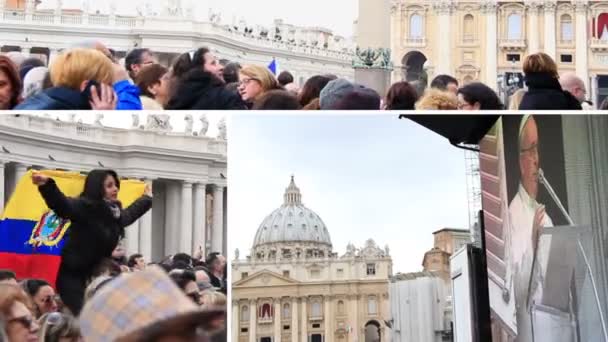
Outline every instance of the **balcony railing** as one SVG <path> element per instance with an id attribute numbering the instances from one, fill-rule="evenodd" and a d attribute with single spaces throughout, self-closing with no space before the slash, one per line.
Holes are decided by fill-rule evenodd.
<path id="1" fill-rule="evenodd" d="M 47 23 L 51 24 L 54 23 L 54 14 L 50 13 L 34 13 L 32 17 L 32 20 L 35 22 L 43 23 Z"/>
<path id="2" fill-rule="evenodd" d="M 273 322 L 273 318 L 271 317 L 258 317 L 258 323 L 263 324 L 271 323 Z"/>
<path id="3" fill-rule="evenodd" d="M 592 38 L 590 41 L 590 48 L 595 51 L 608 51 L 608 40 L 604 39 Z"/>
<path id="4" fill-rule="evenodd" d="M 118 26 L 135 27 L 136 25 L 136 19 L 132 17 L 116 17 L 116 25 Z"/>
<path id="5" fill-rule="evenodd" d="M 4 20 L 19 21 L 24 21 L 25 19 L 25 15 L 24 11 L 12 10 L 8 11 L 5 11 L 3 16 Z"/>
<path id="6" fill-rule="evenodd" d="M 89 18 L 89 24 L 92 25 L 101 25 L 105 26 L 109 24 L 109 16 L 105 15 L 90 15 Z"/>
<path id="7" fill-rule="evenodd" d="M 64 24 L 73 25 L 77 25 L 82 23 L 82 17 L 78 15 L 71 15 L 63 14 L 61 17 L 61 23 Z"/>
<path id="8" fill-rule="evenodd" d="M 502 49 L 511 50 L 522 50 L 526 48 L 526 40 L 524 39 L 500 39 L 499 44 L 499 45 Z"/>
<path id="9" fill-rule="evenodd" d="M 408 47 L 422 47 L 426 46 L 426 38 L 424 37 L 409 37 L 405 39 L 405 45 Z"/>

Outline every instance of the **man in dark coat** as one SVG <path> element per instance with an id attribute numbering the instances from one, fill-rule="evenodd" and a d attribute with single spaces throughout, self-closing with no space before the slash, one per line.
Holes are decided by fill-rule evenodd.
<path id="1" fill-rule="evenodd" d="M 214 110 L 243 110 L 247 108 L 239 95 L 226 89 L 223 81 L 214 75 L 199 68 L 195 68 L 178 80 L 177 88 L 166 109 L 171 110 L 199 110 L 203 109 Z"/>
<path id="2" fill-rule="evenodd" d="M 526 73 L 525 80 L 528 90 L 520 103 L 519 110 L 582 110 L 580 102 L 570 93 L 563 90 L 557 78 L 547 73 L 540 73 Z"/>

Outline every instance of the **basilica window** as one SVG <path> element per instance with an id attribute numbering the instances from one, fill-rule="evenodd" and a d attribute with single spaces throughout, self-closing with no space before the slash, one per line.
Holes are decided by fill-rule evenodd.
<path id="1" fill-rule="evenodd" d="M 314 270 L 310 270 L 310 274 L 312 279 L 316 279 L 320 278 L 320 270 L 316 269 L 312 269 Z"/>
<path id="2" fill-rule="evenodd" d="M 317 301 L 316 301 L 312 303 L 311 312 L 311 316 L 314 317 L 321 317 L 322 315 L 321 307 L 321 303 Z"/>
<path id="3" fill-rule="evenodd" d="M 464 16 L 464 22 L 463 33 L 464 31 L 463 37 L 465 41 L 469 41 L 474 39 L 474 31 L 475 33 L 474 26 L 474 19 L 473 15 L 469 14 L 468 14 Z"/>
<path id="4" fill-rule="evenodd" d="M 245 306 L 241 307 L 241 316 L 240 314 L 241 321 L 249 321 L 249 310 L 248 306 Z"/>
<path id="5" fill-rule="evenodd" d="M 508 16 L 507 21 L 507 38 L 510 40 L 517 40 L 522 39 L 522 18 L 521 14 L 513 13 Z"/>
<path id="6" fill-rule="evenodd" d="M 285 303 L 283 306 L 283 310 L 282 317 L 286 319 L 291 317 L 291 313 L 290 306 L 288 303 Z"/>
<path id="7" fill-rule="evenodd" d="M 564 41 L 572 41 L 574 38 L 572 17 L 568 14 L 563 14 L 560 19 L 561 35 L 561 40 Z"/>
<path id="8" fill-rule="evenodd" d="M 601 40 L 608 41 L 608 13 L 603 13 L 601 14 L 600 14 L 597 20 L 597 35 Z"/>
<path id="9" fill-rule="evenodd" d="M 338 314 L 340 315 L 344 315 L 345 311 L 345 306 L 343 301 L 341 300 L 339 300 L 337 306 L 338 304 Z"/>
<path id="10" fill-rule="evenodd" d="M 268 303 L 264 303 L 260 308 L 258 313 L 258 317 L 261 319 L 271 319 L 273 315 L 271 305 Z"/>
<path id="11" fill-rule="evenodd" d="M 413 14 L 410 18 L 409 34 L 409 38 L 422 38 L 423 36 L 423 18 L 421 15 L 417 14 Z"/>
<path id="12" fill-rule="evenodd" d="M 375 296 L 370 296 L 368 299 L 368 313 L 369 315 L 373 315 L 377 314 L 377 302 Z"/>
<path id="13" fill-rule="evenodd" d="M 375 275 L 376 273 L 376 265 L 374 264 L 367 264 L 367 275 Z"/>

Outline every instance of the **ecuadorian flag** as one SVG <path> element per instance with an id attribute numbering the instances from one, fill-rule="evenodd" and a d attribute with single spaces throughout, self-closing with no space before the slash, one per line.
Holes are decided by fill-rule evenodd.
<path id="1" fill-rule="evenodd" d="M 59 217 L 47 207 L 36 185 L 32 184 L 31 169 L 18 183 L 0 219 L 0 269 L 9 269 L 14 271 L 19 279 L 28 278 L 44 279 L 54 286 L 61 259 L 61 251 L 67 237 L 70 226 L 70 221 Z M 59 171 L 38 171 L 54 179 L 60 190 L 68 197 L 77 197 L 83 191 L 85 176 L 78 173 Z M 145 183 L 137 180 L 121 180 L 121 186 L 118 197 L 124 208 L 128 206 L 143 194 L 145 189 Z"/>

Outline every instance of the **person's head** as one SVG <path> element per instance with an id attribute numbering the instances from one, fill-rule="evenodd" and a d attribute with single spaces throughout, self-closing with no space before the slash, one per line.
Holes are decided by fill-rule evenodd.
<path id="1" fill-rule="evenodd" d="M 200 294 L 196 279 L 194 272 L 186 270 L 174 270 L 169 273 L 169 275 L 176 285 L 196 304 L 200 304 Z"/>
<path id="2" fill-rule="evenodd" d="M 281 86 L 285 86 L 286 85 L 294 82 L 294 80 L 293 76 L 290 72 L 286 71 L 282 71 L 277 77 L 277 80 Z"/>
<path id="3" fill-rule="evenodd" d="M 20 79 L 24 79 L 28 72 L 34 68 L 39 67 L 44 67 L 45 63 L 38 58 L 33 57 L 29 57 L 31 58 L 27 58 L 20 66 L 19 69 L 19 73 Z"/>
<path id="4" fill-rule="evenodd" d="M 0 284 L 0 317 L 4 318 L 6 325 L 6 334 L 10 342 L 16 341 L 21 342 L 38 342 L 38 336 L 39 326 L 31 311 L 32 307 L 31 301 L 21 287 L 8 284 Z"/>
<path id="5" fill-rule="evenodd" d="M 129 257 L 127 265 L 131 268 L 137 270 L 141 270 L 145 269 L 146 265 L 145 260 L 142 254 L 137 253 L 135 254 L 134 254 Z"/>
<path id="6" fill-rule="evenodd" d="M 238 83 L 239 81 L 239 74 L 241 67 L 240 63 L 234 62 L 229 62 L 224 66 L 223 75 L 224 80 L 227 84 L 234 83 Z"/>
<path id="7" fill-rule="evenodd" d="M 225 263 L 226 263 L 226 260 L 224 256 L 217 252 L 214 252 L 209 254 L 206 260 L 206 264 L 208 265 L 210 271 L 215 274 L 223 272 Z"/>
<path id="8" fill-rule="evenodd" d="M 122 275 L 111 281 L 96 293 L 84 306 L 79 317 L 80 328 L 85 341 L 115 341 L 119 342 L 146 341 L 206 341 L 204 334 L 213 332 L 215 322 L 222 319 L 225 314 L 225 310 L 212 308 L 202 308 L 194 303 L 181 291 L 164 271 L 154 265 L 143 271 Z M 114 318 L 120 313 L 120 320 Z"/>
<path id="9" fill-rule="evenodd" d="M 538 52 L 527 56 L 524 60 L 523 65 L 523 70 L 525 75 L 536 74 L 541 73 L 545 74 L 549 74 L 551 77 L 558 78 L 557 66 L 554 60 L 547 54 L 542 52 Z"/>
<path id="10" fill-rule="evenodd" d="M 526 89 L 517 89 L 509 99 L 509 104 L 508 109 L 511 110 L 518 110 L 520 105 L 523 98 L 526 93 Z"/>
<path id="11" fill-rule="evenodd" d="M 192 266 L 192 257 L 189 255 L 185 253 L 177 253 L 172 257 L 172 261 L 174 264 L 178 262 L 182 262 L 185 263 L 190 269 Z"/>
<path id="12" fill-rule="evenodd" d="M 112 252 L 111 256 L 113 260 L 117 262 L 121 265 L 125 265 L 127 264 L 126 255 L 126 250 L 124 246 L 123 240 L 120 240 L 117 244 Z"/>
<path id="13" fill-rule="evenodd" d="M 342 100 L 346 95 L 354 91 L 355 89 L 362 88 L 362 86 L 353 83 L 345 79 L 335 79 L 328 82 L 321 90 L 319 94 L 320 108 L 324 110 L 330 109 L 334 109 Z"/>
<path id="14" fill-rule="evenodd" d="M 16 66 L 9 57 L 0 54 L 0 110 L 8 110 L 13 108 L 20 102 L 20 95 L 22 87 L 22 83 Z"/>
<path id="15" fill-rule="evenodd" d="M 48 74 L 48 69 L 42 66 L 40 67 L 36 67 L 30 70 L 25 76 L 23 80 L 23 86 L 22 97 L 25 99 L 34 95 L 43 90 L 43 86 L 44 80 Z"/>
<path id="16" fill-rule="evenodd" d="M 410 84 L 406 81 L 394 83 L 389 89 L 386 96 L 386 110 L 414 110 L 416 101 L 418 100 L 418 95 L 416 89 Z"/>
<path id="17" fill-rule="evenodd" d="M 155 99 L 158 103 L 164 106 L 168 103 L 170 94 L 169 87 L 170 79 L 169 74 L 169 70 L 160 64 L 151 64 L 139 69 L 135 82 L 139 89 L 142 95 Z"/>
<path id="18" fill-rule="evenodd" d="M 252 110 L 299 110 L 301 107 L 296 97 L 290 93 L 284 90 L 277 89 L 266 92 L 255 101 Z"/>
<path id="19" fill-rule="evenodd" d="M 362 87 L 356 88 L 351 91 L 347 93 L 329 109 L 342 110 L 379 110 L 381 106 L 381 99 L 379 94 L 375 90 L 361 86 Z"/>
<path id="20" fill-rule="evenodd" d="M 458 110 L 458 100 L 455 94 L 451 92 L 439 90 L 440 89 L 430 88 L 425 91 L 424 95 L 420 98 L 416 104 L 416 110 Z"/>
<path id="21" fill-rule="evenodd" d="M 496 93 L 491 88 L 480 82 L 472 82 L 458 89 L 458 101 L 460 110 L 500 110 L 504 108 Z"/>
<path id="22" fill-rule="evenodd" d="M 15 285 L 19 284 L 17 282 L 16 275 L 13 271 L 5 269 L 0 269 L 0 284 L 6 284 Z"/>
<path id="23" fill-rule="evenodd" d="M 226 305 L 226 296 L 222 293 L 218 291 L 216 291 L 212 289 L 209 289 L 201 292 L 201 305 L 205 305 L 224 306 Z"/>
<path id="24" fill-rule="evenodd" d="M 538 194 L 538 172 L 539 170 L 538 131 L 536 123 L 532 116 L 528 115 L 524 116 L 520 125 L 519 136 L 519 156 L 520 180 L 523 187 L 531 198 L 536 199 Z"/>
<path id="25" fill-rule="evenodd" d="M 586 89 L 583 80 L 579 78 L 576 74 L 572 73 L 566 73 L 560 77 L 559 81 L 561 86 L 563 90 L 570 92 L 580 103 L 584 102 L 586 97 Z"/>
<path id="26" fill-rule="evenodd" d="M 25 291 L 31 298 L 35 309 L 35 314 L 37 318 L 46 313 L 52 312 L 56 312 L 58 308 L 55 291 L 51 285 L 44 280 L 38 279 L 28 279 L 23 281 L 22 286 Z"/>
<path id="27" fill-rule="evenodd" d="M 101 84 L 112 85 L 113 83 L 114 71 L 112 62 L 102 53 L 96 50 L 90 49 L 76 48 L 58 55 L 50 67 L 50 74 L 52 83 L 56 87 L 65 87 L 80 91 L 85 89 L 89 81 L 94 81 Z"/>
<path id="28" fill-rule="evenodd" d="M 207 270 L 203 267 L 199 267 L 201 266 L 195 268 L 194 273 L 196 278 L 196 282 L 198 286 L 200 291 L 206 290 L 207 289 L 212 288 L 211 281 Z"/>
<path id="29" fill-rule="evenodd" d="M 103 54 L 108 60 L 114 63 L 115 59 L 114 60 L 115 55 L 104 43 L 99 40 L 95 39 L 86 39 L 84 40 L 78 41 L 70 45 L 68 49 L 91 49 L 96 50 Z"/>
<path id="30" fill-rule="evenodd" d="M 608 97 L 604 98 L 600 104 L 599 108 L 597 109 L 602 110 L 608 110 Z"/>
<path id="31" fill-rule="evenodd" d="M 125 68 L 129 73 L 130 77 L 134 80 L 138 75 L 141 70 L 146 66 L 156 63 L 155 58 L 150 50 L 146 48 L 137 48 L 132 50 L 126 55 L 125 60 Z"/>
<path id="32" fill-rule="evenodd" d="M 112 170 L 96 169 L 89 172 L 86 177 L 84 186 L 84 190 L 81 196 L 90 200 L 99 201 L 103 200 L 110 201 L 117 201 L 118 192 L 120 188 L 120 181 L 116 172 Z"/>
<path id="33" fill-rule="evenodd" d="M 453 77 L 449 75 L 442 74 L 435 77 L 430 84 L 430 88 L 439 89 L 437 90 L 447 91 L 456 94 L 458 90 L 458 81 Z"/>
<path id="34" fill-rule="evenodd" d="M 273 89 L 277 89 L 279 85 L 275 77 L 266 67 L 254 65 L 244 66 L 240 71 L 239 76 L 240 79 L 239 92 L 242 98 L 246 102 L 254 102 L 255 100 L 266 92 Z"/>
<path id="35" fill-rule="evenodd" d="M 173 77 L 180 78 L 188 72 L 196 68 L 202 68 L 203 70 L 212 74 L 224 82 L 223 73 L 224 67 L 219 62 L 215 55 L 206 47 L 201 47 L 199 49 L 185 53 L 177 57 L 172 67 Z"/>
<path id="36" fill-rule="evenodd" d="M 322 90 L 328 83 L 336 78 L 332 76 L 321 75 L 317 75 L 310 78 L 306 81 L 299 94 L 299 101 L 302 106 L 306 106 L 315 99 L 318 99 Z"/>
<path id="37" fill-rule="evenodd" d="M 73 316 L 64 314 L 59 312 L 54 312 L 43 315 L 39 320 L 40 328 L 40 342 L 77 342 L 81 341 L 81 335 L 79 326 L 77 321 Z"/>

